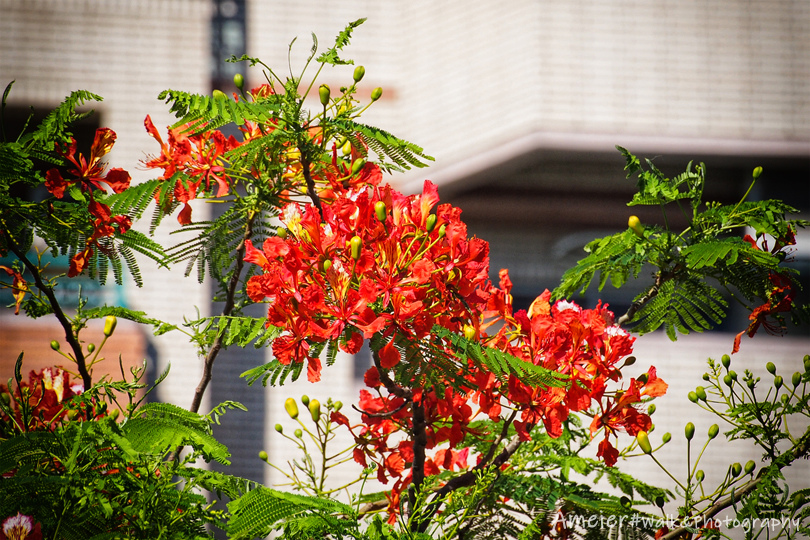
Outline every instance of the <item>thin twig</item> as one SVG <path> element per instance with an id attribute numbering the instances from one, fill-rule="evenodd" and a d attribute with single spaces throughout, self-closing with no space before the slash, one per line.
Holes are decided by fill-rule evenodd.
<path id="1" fill-rule="evenodd" d="M 765 479 L 771 467 L 760 469 L 758 476 L 745 484 L 739 489 L 734 491 L 727 497 L 715 503 L 710 507 L 693 517 L 687 519 L 695 524 L 699 520 L 706 523 L 724 509 L 741 502 L 747 496 Z M 794 461 L 807 455 L 810 450 L 810 431 L 809 429 L 795 446 L 783 454 L 784 458 L 774 463 L 779 471 Z M 662 536 L 660 540 L 675 540 L 688 531 L 686 527 L 682 526 L 673 530 Z M 792 456 L 789 460 L 788 455 Z"/>

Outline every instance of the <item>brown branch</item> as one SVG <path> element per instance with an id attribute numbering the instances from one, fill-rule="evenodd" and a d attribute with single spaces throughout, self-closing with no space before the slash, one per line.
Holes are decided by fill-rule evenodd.
<path id="1" fill-rule="evenodd" d="M 310 164 L 304 153 L 302 151 L 300 160 L 307 188 L 307 193 L 320 215 L 322 221 L 324 219 L 324 215 L 322 205 L 319 197 L 315 190 L 315 186 L 314 181 L 311 175 Z"/>
<path id="2" fill-rule="evenodd" d="M 68 319 L 61 307 L 53 291 L 53 288 L 45 283 L 42 278 L 38 267 L 29 261 L 25 255 L 11 237 L 7 230 L 3 229 L 2 232 L 6 239 L 9 249 L 33 275 L 36 286 L 46 297 L 52 308 L 55 316 L 65 332 L 65 339 L 70 346 L 74 354 L 78 372 L 82 378 L 84 389 L 87 390 L 92 386 L 92 378 L 87 368 L 84 354 L 81 345 L 73 332 L 73 325 Z"/>
<path id="3" fill-rule="evenodd" d="M 425 517 L 421 520 L 419 532 L 425 532 L 430 520 L 438 511 L 441 505 L 441 500 L 453 491 L 464 487 L 468 487 L 474 484 L 477 477 L 477 473 L 487 468 L 499 469 L 518 449 L 523 441 L 517 438 L 509 442 L 501 452 L 490 461 L 496 448 L 504 440 L 509 428 L 517 413 L 513 412 L 509 419 L 505 420 L 504 425 L 498 438 L 490 448 L 486 457 L 479 462 L 475 467 L 460 475 L 453 478 L 436 491 L 425 512 Z M 527 426 L 527 431 L 531 431 L 533 426 Z"/>
<path id="4" fill-rule="evenodd" d="M 393 410 L 382 413 L 372 413 L 364 410 L 352 404 L 352 408 L 363 415 L 367 416 L 371 418 L 385 418 L 390 417 L 402 410 L 404 407 L 408 405 L 409 401 L 405 400 L 397 407 Z"/>
<path id="5" fill-rule="evenodd" d="M 621 326 L 631 322 L 636 313 L 648 302 L 657 296 L 661 286 L 666 282 L 674 278 L 675 274 L 672 272 L 665 272 L 661 271 L 656 276 L 655 282 L 652 287 L 648 290 L 646 294 L 633 303 L 630 307 L 616 322 L 617 325 Z"/>
<path id="6" fill-rule="evenodd" d="M 222 312 L 223 318 L 228 316 L 234 311 L 236 292 L 244 265 L 244 258 L 246 247 L 246 241 L 250 239 L 252 235 L 253 223 L 258 213 L 252 211 L 248 216 L 243 237 L 236 250 L 236 263 L 228 285 L 225 303 Z M 199 411 L 204 393 L 212 378 L 213 363 L 222 347 L 223 336 L 220 332 L 215 339 L 205 358 L 202 375 L 197 387 L 189 410 L 195 413 Z"/>
<path id="7" fill-rule="evenodd" d="M 374 363 L 377 368 L 380 380 L 383 384 L 388 392 L 409 402 L 413 400 L 413 392 L 398 385 L 390 378 L 387 372 L 381 365 L 378 351 L 372 351 L 372 356 Z"/>
<path id="8" fill-rule="evenodd" d="M 421 399 L 419 402 L 414 401 L 412 407 L 412 429 L 411 434 L 412 438 L 413 458 L 411 469 L 412 477 L 412 482 L 408 489 L 409 496 L 410 512 L 413 517 L 416 513 L 417 494 L 421 491 L 425 478 L 425 467 L 427 438 L 425 413 L 423 403 Z M 414 522 L 416 530 L 422 530 L 424 521 L 420 519 Z"/>

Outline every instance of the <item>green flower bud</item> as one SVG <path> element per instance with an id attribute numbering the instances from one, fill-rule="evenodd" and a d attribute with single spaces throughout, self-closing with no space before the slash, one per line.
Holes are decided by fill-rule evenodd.
<path id="1" fill-rule="evenodd" d="M 340 411 L 343 406 L 343 405 L 342 401 L 337 401 L 333 403 L 333 409 L 336 411 Z"/>
<path id="2" fill-rule="evenodd" d="M 709 439 L 713 439 L 718 435 L 719 431 L 719 427 L 716 423 L 709 427 L 708 434 Z"/>
<path id="3" fill-rule="evenodd" d="M 445 236 L 446 232 L 446 224 L 442 224 L 440 228 L 439 229 L 439 238 L 441 238 Z"/>
<path id="4" fill-rule="evenodd" d="M 709 381 L 711 377 L 710 376 L 708 373 L 704 373 L 702 376 L 703 380 L 705 381 Z"/>
<path id="5" fill-rule="evenodd" d="M 360 258 L 361 251 L 363 243 L 361 238 L 358 236 L 353 236 L 350 242 L 350 251 L 352 259 L 357 260 Z"/>
<path id="6" fill-rule="evenodd" d="M 299 413 L 297 404 L 293 397 L 291 397 L 286 399 L 284 406 L 286 411 L 291 418 L 294 419 L 298 418 Z"/>
<path id="7" fill-rule="evenodd" d="M 371 93 L 371 100 L 373 101 L 377 101 L 382 96 L 383 90 L 381 87 L 376 87 Z"/>
<path id="8" fill-rule="evenodd" d="M 95 344 L 91 343 L 87 345 L 87 348 L 89 353 L 93 353 L 94 352 L 96 347 Z"/>
<path id="9" fill-rule="evenodd" d="M 363 78 L 365 74 L 365 68 L 362 66 L 357 66 L 354 71 L 353 74 L 353 79 L 355 83 L 356 83 L 360 82 Z"/>
<path id="10" fill-rule="evenodd" d="M 736 381 L 737 379 L 737 374 L 734 370 L 730 370 L 728 373 L 732 380 Z"/>
<path id="11" fill-rule="evenodd" d="M 275 424 L 274 428 L 279 434 L 283 433 L 283 427 L 280 423 L 276 423 L 278 424 Z"/>
<path id="12" fill-rule="evenodd" d="M 776 373 L 776 367 L 774 363 L 773 362 L 769 362 L 766 364 L 766 368 L 769 373 L 774 374 Z"/>
<path id="13" fill-rule="evenodd" d="M 705 401 L 707 399 L 707 395 L 705 391 L 705 388 L 701 386 L 698 386 L 695 391 L 695 392 L 699 400 Z"/>
<path id="14" fill-rule="evenodd" d="M 112 419 L 114 421 L 117 419 L 120 414 L 120 413 L 119 409 L 114 409 L 109 413 L 108 417 Z"/>
<path id="15" fill-rule="evenodd" d="M 644 454 L 651 454 L 652 450 L 650 442 L 646 431 L 639 431 L 636 437 L 639 447 Z"/>
<path id="16" fill-rule="evenodd" d="M 733 381 L 732 377 L 728 374 L 726 374 L 723 379 L 724 384 L 725 384 L 730 387 L 733 385 Z"/>
<path id="17" fill-rule="evenodd" d="M 434 214 L 430 214 L 426 219 L 426 229 L 428 233 L 432 232 L 435 228 L 435 227 L 437 220 L 437 216 Z"/>
<path id="18" fill-rule="evenodd" d="M 659 508 L 663 508 L 665 501 L 664 497 L 659 495 L 655 497 L 654 501 L 655 505 L 659 507 Z"/>
<path id="19" fill-rule="evenodd" d="M 721 359 L 722 364 L 727 370 L 729 366 L 731 361 L 731 360 L 730 356 L 728 354 L 724 354 Z"/>
<path id="20" fill-rule="evenodd" d="M 387 215 L 387 209 L 385 203 L 382 201 L 377 201 L 374 206 L 374 209 L 377 220 L 381 222 L 385 222 Z"/>
<path id="21" fill-rule="evenodd" d="M 301 397 L 301 401 L 304 406 L 307 407 L 308 407 L 310 402 L 310 398 L 306 395 L 302 395 Z"/>
<path id="22" fill-rule="evenodd" d="M 327 106 L 329 104 L 330 94 L 330 89 L 328 85 L 322 84 L 319 88 L 319 97 L 320 101 L 323 106 Z"/>
<path id="23" fill-rule="evenodd" d="M 688 398 L 690 402 L 697 403 L 699 400 L 699 398 L 695 391 L 690 391 L 688 394 Z"/>
<path id="24" fill-rule="evenodd" d="M 266 462 L 267 461 L 269 456 L 268 455 L 266 451 L 262 450 L 263 451 L 260 451 L 258 455 L 259 459 Z"/>
<path id="25" fill-rule="evenodd" d="M 754 179 L 758 179 L 762 173 L 763 170 L 761 166 L 758 166 L 754 168 L 752 175 Z"/>
<path id="26" fill-rule="evenodd" d="M 793 386 L 795 387 L 799 385 L 801 381 L 802 376 L 799 372 L 795 372 L 792 377 L 791 381 Z"/>
<path id="27" fill-rule="evenodd" d="M 745 465 L 744 470 L 745 474 L 750 474 L 754 471 L 756 467 L 756 463 L 752 460 L 749 460 Z"/>
<path id="28" fill-rule="evenodd" d="M 780 376 L 776 376 L 774 379 L 774 385 L 777 390 L 779 390 L 783 384 L 783 378 Z"/>
<path id="29" fill-rule="evenodd" d="M 313 399 L 308 406 L 313 422 L 317 423 L 319 421 L 321 413 L 321 409 L 320 404 L 318 400 Z"/>
<path id="30" fill-rule="evenodd" d="M 803 362 L 805 372 L 810 372 L 810 355 L 805 355 Z"/>
<path id="31" fill-rule="evenodd" d="M 691 440 L 693 438 L 695 430 L 695 426 L 692 422 L 688 422 L 685 427 L 684 433 L 687 440 Z"/>
<path id="32" fill-rule="evenodd" d="M 303 433 L 301 429 L 297 429 L 294 431 L 294 435 L 295 437 L 300 439 L 302 437 Z"/>
<path id="33" fill-rule="evenodd" d="M 352 150 L 352 145 L 350 141 L 346 140 L 341 146 L 341 151 L 344 156 L 350 155 Z"/>
<path id="34" fill-rule="evenodd" d="M 219 89 L 215 89 L 212 93 L 214 99 L 221 100 L 227 100 L 227 95 Z"/>
<path id="35" fill-rule="evenodd" d="M 702 482 L 704 480 L 705 476 L 705 474 L 703 470 L 698 470 L 695 475 L 695 477 L 698 482 Z"/>
<path id="36" fill-rule="evenodd" d="M 60 343 L 56 340 L 52 340 L 50 343 L 50 347 L 55 351 L 59 351 L 60 347 Z"/>
<path id="37" fill-rule="evenodd" d="M 742 467 L 739 462 L 735 463 L 731 466 L 731 471 L 732 477 L 736 477 L 740 475 L 742 471 Z"/>
<path id="38" fill-rule="evenodd" d="M 351 174 L 354 175 L 360 172 L 361 169 L 365 166 L 366 162 L 367 161 L 363 158 L 358 158 L 352 163 L 351 170 Z"/>
<path id="39" fill-rule="evenodd" d="M 647 413 L 649 415 L 653 415 L 657 409 L 656 405 L 654 404 L 650 404 L 652 405 L 649 405 Z"/>
<path id="40" fill-rule="evenodd" d="M 240 73 L 236 73 L 233 78 L 233 81 L 236 87 L 241 91 L 244 87 L 244 76 Z"/>
<path id="41" fill-rule="evenodd" d="M 117 323 L 117 317 L 110 315 L 105 318 L 105 323 L 104 327 L 103 332 L 106 337 L 110 337 L 115 330 Z"/>
<path id="42" fill-rule="evenodd" d="M 287 238 L 288 234 L 288 231 L 286 227 L 278 227 L 276 231 L 276 235 L 283 240 Z"/>
<path id="43" fill-rule="evenodd" d="M 662 436 L 662 441 L 665 445 L 666 444 L 670 441 L 672 437 L 671 433 L 667 432 Z"/>
<path id="44" fill-rule="evenodd" d="M 328 271 L 330 269 L 332 265 L 331 260 L 327 259 L 321 263 L 321 267 L 324 272 Z"/>

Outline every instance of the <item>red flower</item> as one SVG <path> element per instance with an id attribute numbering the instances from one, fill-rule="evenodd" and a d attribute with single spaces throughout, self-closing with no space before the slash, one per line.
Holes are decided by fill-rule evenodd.
<path id="1" fill-rule="evenodd" d="M 104 190 L 106 185 L 116 193 L 120 193 L 129 187 L 131 180 L 129 173 L 119 168 L 113 168 L 104 176 L 105 167 L 100 160 L 111 150 L 116 138 L 116 134 L 108 128 L 98 128 L 91 149 L 89 161 L 82 155 L 76 156 L 76 142 L 74 138 L 66 150 L 58 149 L 59 153 L 73 164 L 74 168 L 68 172 L 75 177 L 71 180 L 63 178 L 57 169 L 51 169 L 46 172 L 46 188 L 59 199 L 63 198 L 66 187 L 77 183 L 82 191 L 88 193 L 92 192 L 93 188 Z"/>

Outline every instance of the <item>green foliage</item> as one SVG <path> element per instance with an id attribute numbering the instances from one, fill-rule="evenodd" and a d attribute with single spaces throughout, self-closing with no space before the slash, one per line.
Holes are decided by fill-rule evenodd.
<path id="1" fill-rule="evenodd" d="M 250 483 L 194 467 L 197 458 L 213 459 L 227 464 L 228 451 L 210 435 L 210 427 L 205 418 L 168 404 L 148 404 L 135 412 L 125 423 L 118 424 L 108 417 L 59 425 L 55 430 L 24 433 L 0 442 L 0 474 L 5 474 L 0 501 L 0 516 L 15 515 L 18 511 L 31 516 L 42 525 L 44 537 L 75 538 L 211 538 L 204 525 L 221 526 L 221 511 L 216 511 L 199 491 L 200 487 L 221 491 L 236 496 L 254 487 Z M 181 443 L 193 450 L 183 460 L 168 459 Z"/>
<path id="2" fill-rule="evenodd" d="M 136 187 L 121 194 L 108 195 L 99 189 L 90 194 L 71 186 L 63 199 L 49 196 L 41 200 L 33 200 L 27 190 L 43 183 L 44 177 L 40 162 L 61 166 L 66 162 L 56 151 L 57 145 L 67 146 L 72 140 L 71 124 L 90 115 L 93 111 L 77 112 L 76 108 L 88 101 L 101 101 L 100 96 L 84 91 L 74 91 L 32 131 L 23 131 L 16 141 L 0 140 L 0 221 L 3 231 L 0 241 L 0 254 L 11 250 L 18 258 L 27 257 L 31 265 L 41 254 L 30 254 L 34 237 L 40 238 L 54 256 L 60 255 L 72 258 L 88 247 L 88 239 L 94 235 L 96 217 L 89 212 L 85 203 L 92 199 L 120 211 L 119 215 L 138 217 L 149 202 L 154 184 Z M 138 231 L 130 230 L 124 233 L 116 231 L 112 236 L 104 235 L 97 239 L 97 247 L 87 263 L 87 276 L 104 284 L 111 269 L 116 283 L 123 284 L 125 268 L 138 286 L 143 285 L 135 252 L 140 253 L 158 262 L 164 258 L 163 247 Z M 11 86 L 9 84 L 4 95 L 3 108 Z"/>
<path id="3" fill-rule="evenodd" d="M 325 538 L 331 535 L 340 538 L 349 530 L 357 528 L 357 516 L 351 507 L 329 499 L 317 497 L 310 497 L 282 492 L 267 488 L 260 488 L 254 490 L 237 500 L 229 503 L 228 508 L 231 515 L 227 529 L 230 536 L 236 539 L 266 536 L 275 530 L 283 529 L 287 539 L 320 537 Z"/>
<path id="4" fill-rule="evenodd" d="M 646 170 L 638 158 L 622 148 L 618 148 L 626 157 L 628 177 L 638 175 L 638 191 L 628 205 L 651 205 L 661 207 L 665 225 L 650 224 L 592 241 L 585 246 L 587 256 L 566 272 L 554 294 L 555 299 L 586 291 L 598 273 L 598 289 L 602 290 L 608 281 L 617 288 L 638 277 L 643 268 L 652 268 L 653 279 L 634 300 L 630 309 L 619 322 L 635 324 L 632 329 L 642 335 L 662 327 L 673 341 L 678 333 L 699 332 L 713 328 L 725 320 L 728 296 L 734 297 L 752 310 L 760 303 L 771 303 L 776 276 L 789 281 L 795 270 L 785 265 L 785 248 L 791 245 L 795 228 L 806 226 L 808 222 L 787 217 L 797 211 L 779 200 L 746 201 L 747 194 L 735 206 L 702 201 L 706 167 L 702 164 L 693 170 L 690 162 L 685 172 L 670 180 L 648 160 Z M 774 245 L 770 251 L 741 238 L 738 231 L 745 226 L 753 227 L 758 240 L 770 237 Z M 674 231 L 666 224 L 668 211 L 678 211 L 688 220 L 688 226 L 682 231 Z M 804 313 L 799 306 L 790 309 L 796 316 Z M 689 203 L 688 210 L 681 206 L 682 200 Z"/>

